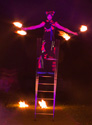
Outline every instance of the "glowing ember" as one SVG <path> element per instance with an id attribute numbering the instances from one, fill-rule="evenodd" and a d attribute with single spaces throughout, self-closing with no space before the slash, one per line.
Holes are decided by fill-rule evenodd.
<path id="1" fill-rule="evenodd" d="M 23 30 L 20 30 L 16 31 L 16 33 L 22 35 L 26 35 L 27 33 L 27 32 Z"/>
<path id="2" fill-rule="evenodd" d="M 25 101 L 22 102 L 21 100 L 19 103 L 19 107 L 21 108 L 25 108 L 30 106 L 26 104 L 25 105 Z"/>
<path id="3" fill-rule="evenodd" d="M 69 40 L 71 37 L 66 33 L 62 31 L 59 31 L 59 36 L 62 36 L 65 40 Z"/>
<path id="4" fill-rule="evenodd" d="M 38 102 L 41 108 L 47 108 L 46 102 L 43 100 L 42 100 Z"/>
<path id="5" fill-rule="evenodd" d="M 16 27 L 21 28 L 22 26 L 23 25 L 19 22 L 13 22 L 13 23 Z"/>
<path id="6" fill-rule="evenodd" d="M 87 26 L 83 25 L 81 25 L 80 30 L 82 32 L 88 31 L 87 30 Z"/>

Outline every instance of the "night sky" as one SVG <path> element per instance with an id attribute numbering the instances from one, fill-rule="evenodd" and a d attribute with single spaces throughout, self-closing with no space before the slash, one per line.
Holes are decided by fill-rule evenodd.
<path id="1" fill-rule="evenodd" d="M 42 37 L 43 35 L 43 28 L 31 31 L 28 31 L 28 35 L 22 37 L 14 33 L 15 29 L 12 24 L 13 21 L 21 21 L 25 27 L 38 24 L 42 22 L 42 21 L 46 19 L 45 11 L 48 10 L 53 10 L 56 12 L 54 17 L 53 18 L 54 21 L 58 21 L 61 25 L 68 28 L 73 31 L 78 32 L 79 32 L 79 27 L 83 24 L 88 26 L 88 31 L 84 33 L 81 33 L 77 36 L 73 37 L 67 42 L 62 38 L 58 37 L 58 32 L 56 31 L 55 35 L 58 40 L 59 38 L 61 42 L 60 46 L 59 61 L 59 66 L 58 77 L 59 81 L 60 81 L 64 83 L 62 86 L 60 82 L 58 84 L 58 88 L 68 86 L 68 83 L 75 84 L 82 86 L 81 88 L 88 88 L 87 92 L 89 91 L 90 87 L 92 87 L 92 38 L 92 0 L 47 0 L 49 1 L 41 0 L 14 0 L 16 1 L 11 0 L 7 0 L 5 1 L 1 0 L 0 3 L 0 68 L 4 68 L 11 69 L 16 68 L 18 71 L 20 80 L 21 79 L 31 79 L 29 78 L 35 79 L 36 61 L 36 39 Z M 24 82 L 24 87 L 25 85 L 25 81 L 27 80 L 23 80 Z"/>

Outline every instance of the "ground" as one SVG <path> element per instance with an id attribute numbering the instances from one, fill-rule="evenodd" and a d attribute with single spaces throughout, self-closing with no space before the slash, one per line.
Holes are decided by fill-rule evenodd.
<path id="1" fill-rule="evenodd" d="M 39 125 L 43 125 L 41 124 L 48 125 L 46 124 L 51 125 L 60 125 L 58 124 L 67 125 L 80 125 L 71 117 L 72 116 L 63 111 L 63 109 L 57 110 L 59 109 L 56 109 L 55 116 L 55 118 L 53 122 L 52 116 L 37 116 L 36 122 L 34 119 L 34 108 L 26 109 L 20 109 L 16 108 L 18 109 L 7 108 L 0 106 L 0 125 L 37 125 L 35 124 Z"/>
<path id="2" fill-rule="evenodd" d="M 48 125 L 92 125 L 92 105 L 71 105 L 73 104 L 69 105 L 59 104 L 61 103 L 56 101 L 56 105 L 55 112 L 54 122 L 52 116 L 45 116 L 37 115 L 36 120 L 34 118 L 34 113 L 35 109 L 34 104 L 34 96 L 32 95 L 25 96 L 22 94 L 17 94 L 11 95 L 13 94 L 8 94 L 7 99 L 4 95 L 2 101 L 0 101 L 0 125 L 43 125 L 41 124 Z M 23 109 L 19 108 L 18 105 L 16 105 L 21 99 L 27 102 L 28 105 L 29 103 L 29 108 Z M 39 108 L 38 107 L 38 111 L 40 112 L 43 110 Z M 50 108 L 49 110 L 51 113 L 52 109 L 52 108 Z M 12 95 L 11 97 L 9 96 Z"/>
<path id="3" fill-rule="evenodd" d="M 12 107 L 5 107 L 2 105 L 0 105 L 0 125 L 37 125 L 35 124 L 39 125 L 43 125 L 41 124 L 48 125 L 46 124 L 51 125 L 61 125 L 59 124 L 64 125 L 92 125 L 92 107 L 86 106 L 70 106 L 68 105 L 56 106 L 55 115 L 54 122 L 52 116 L 37 116 L 36 120 L 35 122 L 34 115 L 34 106 L 31 106 L 27 109 L 21 109 L 17 107 L 16 108 L 11 106 Z M 39 109 L 37 110 L 41 110 L 43 109 Z"/>

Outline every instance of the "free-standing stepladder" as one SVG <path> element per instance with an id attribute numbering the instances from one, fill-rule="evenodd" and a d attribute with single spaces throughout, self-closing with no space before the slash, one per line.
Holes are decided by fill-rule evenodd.
<path id="1" fill-rule="evenodd" d="M 53 59 L 46 59 L 45 62 L 47 66 L 45 70 L 44 69 L 42 70 L 38 69 L 38 59 L 40 55 L 41 45 L 42 41 L 41 38 L 37 39 L 37 63 L 36 76 L 35 91 L 35 118 L 36 120 L 36 115 L 52 115 L 54 120 L 55 109 L 55 105 L 56 93 L 57 80 L 58 64 L 58 60 L 59 50 L 60 40 L 56 40 L 56 45 L 55 58 Z M 38 101 L 42 100 L 42 99 L 46 101 L 53 101 L 53 110 L 52 112 L 48 112 L 45 110 L 41 111 L 43 112 L 38 112 L 37 109 L 38 105 Z M 44 95 L 45 92 L 45 98 L 43 97 Z M 53 97 L 50 97 L 50 93 L 51 95 Z M 54 71 L 51 69 L 54 68 Z M 50 68 L 51 67 L 53 68 Z"/>

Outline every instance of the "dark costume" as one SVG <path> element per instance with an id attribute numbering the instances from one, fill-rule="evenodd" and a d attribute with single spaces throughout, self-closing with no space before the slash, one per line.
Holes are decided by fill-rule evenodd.
<path id="1" fill-rule="evenodd" d="M 44 30 L 44 34 L 42 42 L 41 52 L 41 56 L 39 57 L 38 64 L 38 68 L 44 68 L 44 60 L 51 59 L 51 58 L 55 58 L 55 40 L 54 36 L 55 28 L 55 22 L 52 20 L 48 21 L 50 20 L 46 20 L 45 23 Z M 52 14 L 53 14 L 53 13 L 51 10 Z M 49 14 L 48 11 L 47 14 Z"/>
<path id="2" fill-rule="evenodd" d="M 42 49 L 41 47 L 42 52 L 42 56 L 43 54 L 46 58 L 53 57 L 54 59 L 54 52 L 55 46 L 54 48 L 55 44 L 55 40 L 54 35 L 55 29 L 55 25 L 54 21 L 50 20 L 52 21 L 46 20 L 44 30 L 44 34 L 42 44 Z"/>
<path id="3" fill-rule="evenodd" d="M 54 36 L 55 28 L 55 23 L 52 19 L 51 21 L 47 20 L 46 20 L 44 28 L 44 34 L 42 42 L 41 53 L 41 55 L 38 61 L 38 68 L 44 68 L 44 59 L 53 58 L 55 57 L 55 40 Z"/>

